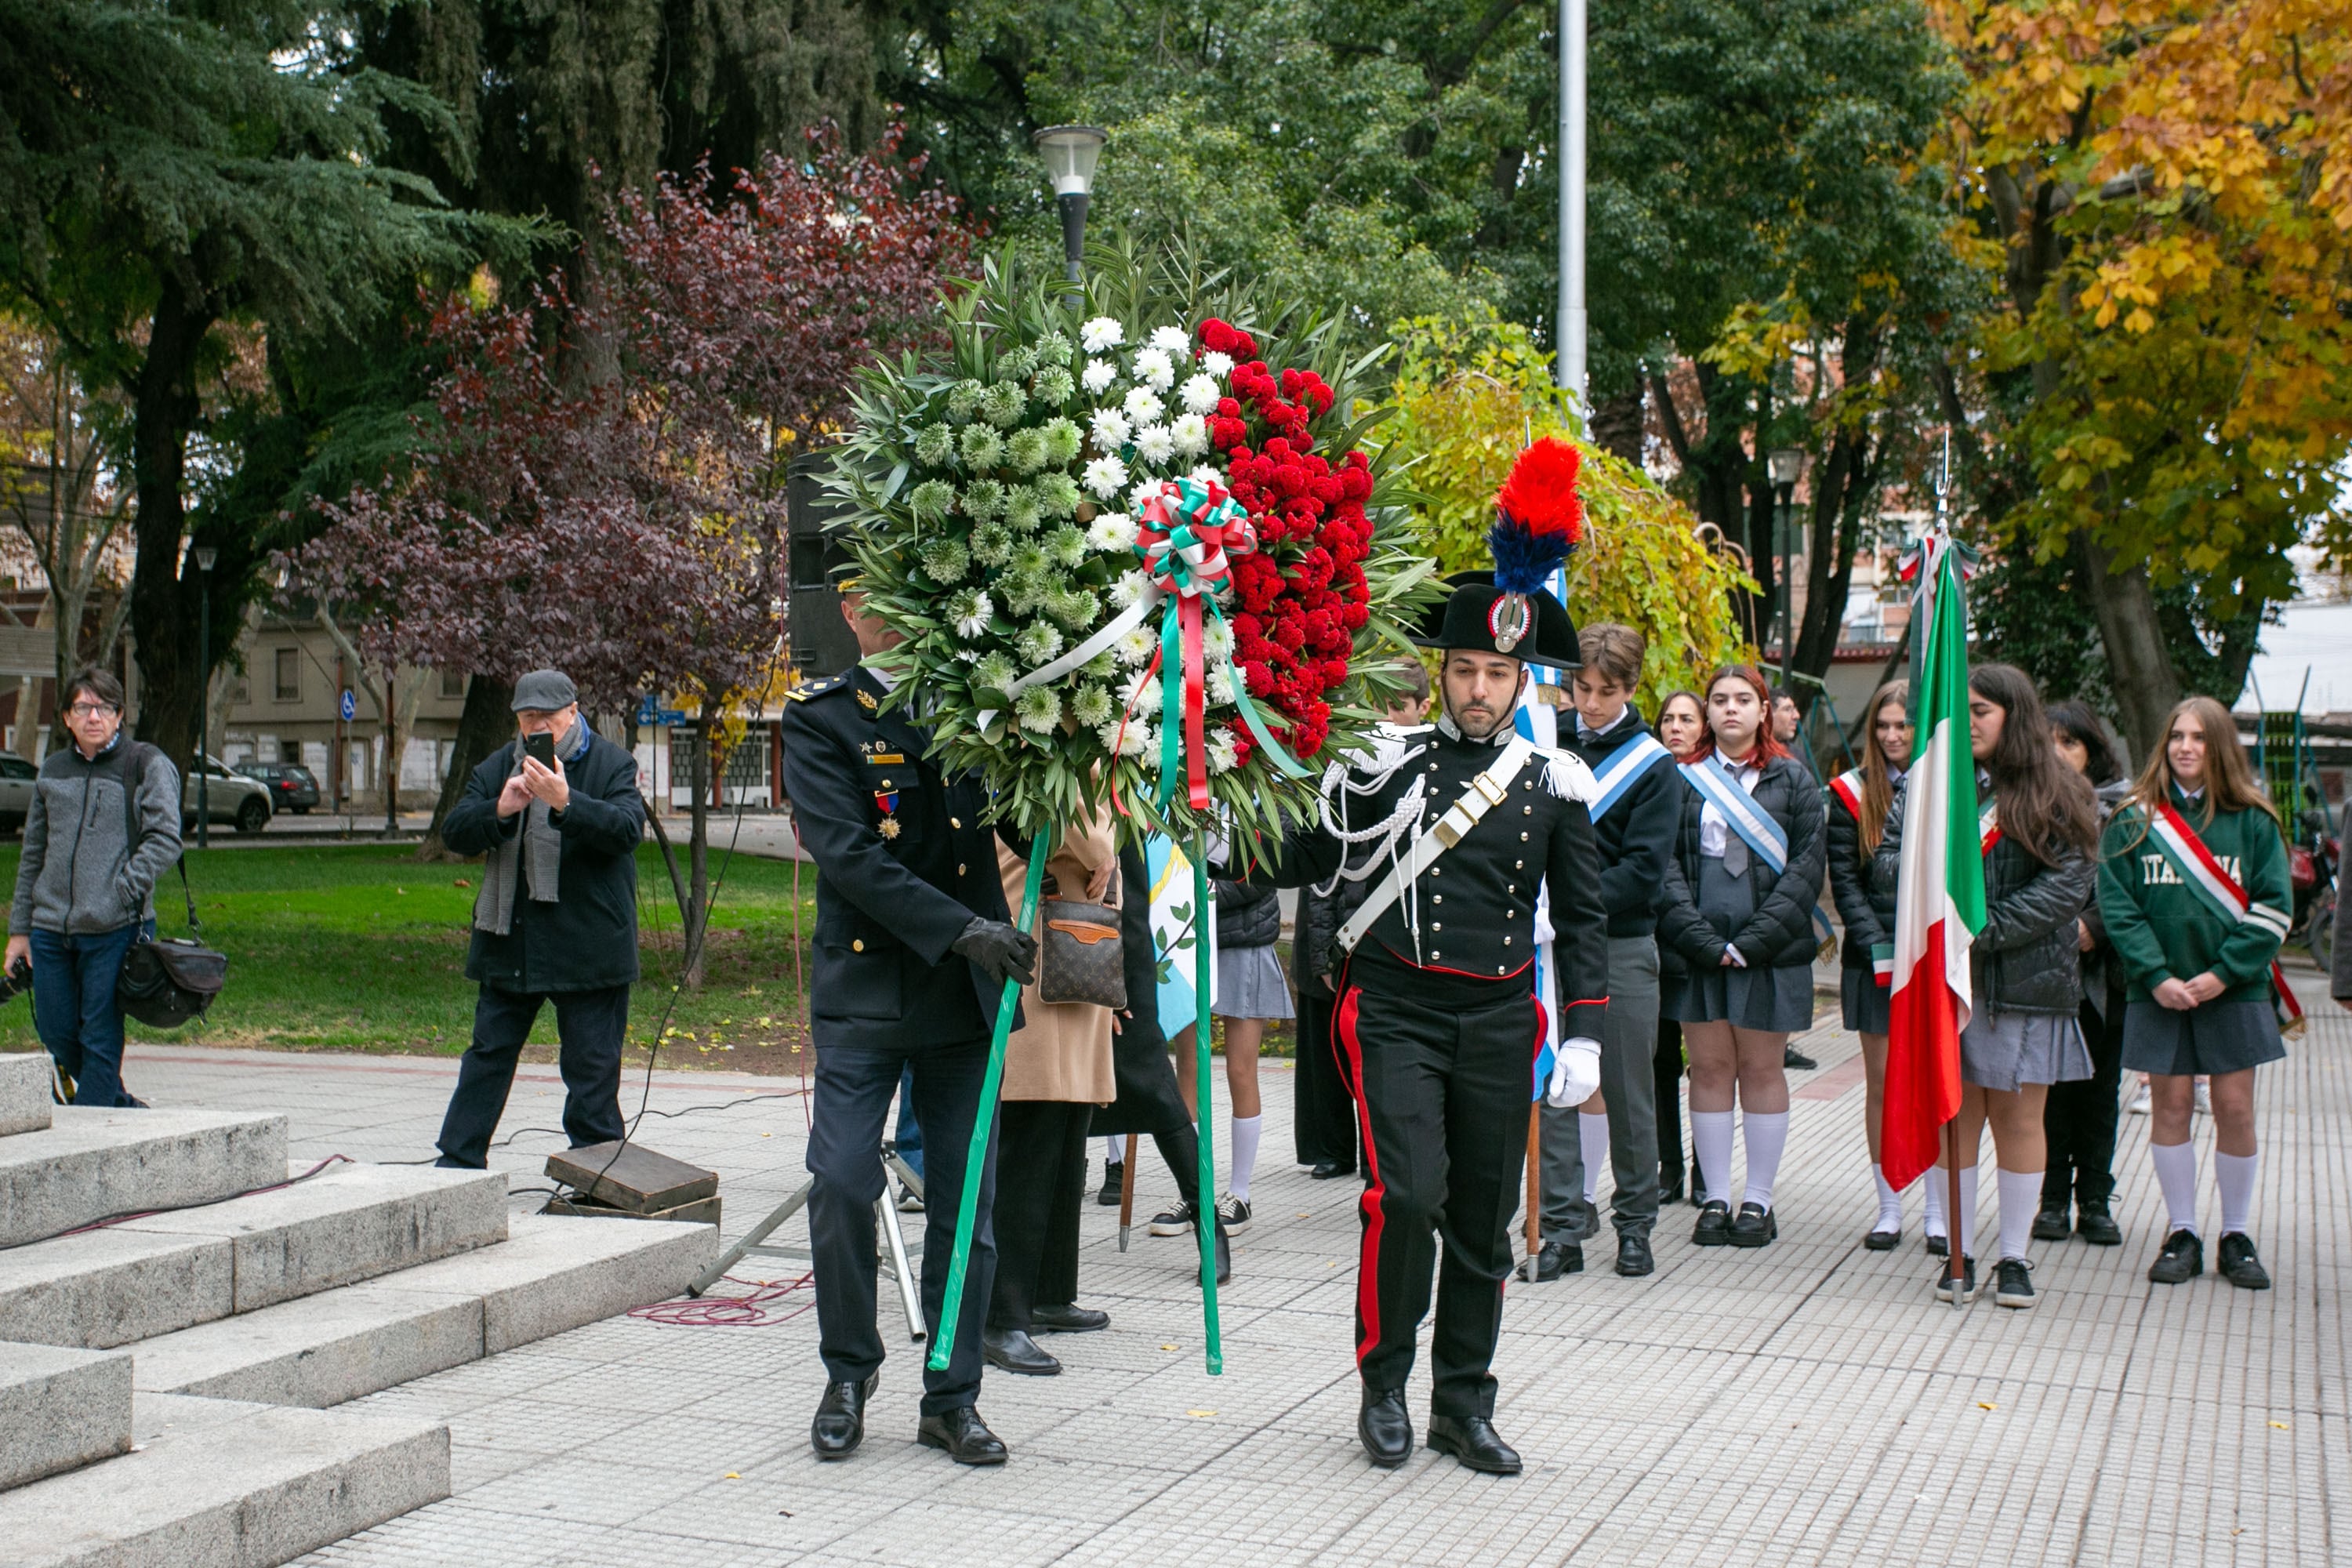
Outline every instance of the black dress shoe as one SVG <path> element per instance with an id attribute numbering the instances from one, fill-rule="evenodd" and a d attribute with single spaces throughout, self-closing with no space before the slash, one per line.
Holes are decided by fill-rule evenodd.
<path id="1" fill-rule="evenodd" d="M 1428 1436 L 1430 1448 L 1451 1455 L 1465 1467 L 1487 1474 L 1514 1475 L 1521 1473 L 1522 1462 L 1518 1454 L 1502 1440 L 1487 1418 L 1477 1415 L 1459 1418 L 1432 1414 Z"/>
<path id="2" fill-rule="evenodd" d="M 1632 1278 L 1647 1276 L 1654 1272 L 1654 1262 L 1647 1231 L 1628 1229 L 1618 1233 L 1618 1252 L 1615 1269 L 1620 1276 Z"/>
<path id="3" fill-rule="evenodd" d="M 1338 1162 L 1323 1161 L 1314 1164 L 1309 1173 L 1311 1180 L 1323 1181 L 1355 1174 L 1355 1167 L 1351 1164 L 1343 1164 Z"/>
<path id="4" fill-rule="evenodd" d="M 2256 1248 L 2249 1237 L 2241 1232 L 2228 1232 L 2221 1237 L 2218 1248 L 2218 1271 L 2232 1285 L 2245 1289 L 2265 1290 L 2272 1288 L 2271 1279 L 2260 1261 Z"/>
<path id="5" fill-rule="evenodd" d="M 1784 1047 L 1784 1068 L 1788 1070 L 1808 1071 L 1817 1069 L 1818 1064 L 1815 1059 L 1791 1047 Z"/>
<path id="6" fill-rule="evenodd" d="M 2193 1231 L 2183 1228 L 2173 1231 L 2168 1237 L 2157 1259 L 2149 1268 L 2147 1277 L 2151 1283 L 2182 1284 L 2203 1273 L 2203 1249 L 2201 1240 Z"/>
<path id="7" fill-rule="evenodd" d="M 2031 1234 L 2032 1239 L 2051 1241 L 2064 1241 L 2073 1232 L 2072 1217 L 2067 1205 L 2062 1201 L 2055 1204 L 2045 1203 L 2037 1213 L 2032 1224 Z"/>
<path id="8" fill-rule="evenodd" d="M 1065 1304 L 1034 1306 L 1032 1310 L 1032 1332 L 1087 1332 L 1107 1329 L 1110 1321 L 1109 1315 L 1103 1310 Z"/>
<path id="9" fill-rule="evenodd" d="M 1026 1375 L 1055 1375 L 1062 1370 L 1059 1361 L 1038 1346 L 1027 1331 L 1019 1330 L 984 1330 L 982 1336 L 983 1357 L 989 1364 L 1007 1372 Z"/>
<path id="10" fill-rule="evenodd" d="M 1122 1163 L 1107 1163 L 1104 1181 L 1097 1194 L 1097 1202 L 1099 1206 L 1118 1206 L 1121 1200 L 1124 1171 Z"/>
<path id="11" fill-rule="evenodd" d="M 939 1415 L 921 1417 L 917 1436 L 920 1445 L 943 1449 L 958 1463 L 971 1466 L 987 1466 L 1005 1463 L 1008 1452 L 1004 1445 L 989 1428 L 973 1406 L 960 1406 Z"/>
<path id="12" fill-rule="evenodd" d="M 1948 1257 L 1948 1242 L 1947 1237 L 1928 1233 L 1923 1238 L 1924 1248 L 1929 1255 L 1939 1258 Z"/>
<path id="13" fill-rule="evenodd" d="M 2094 1204 L 2085 1202 L 2079 1206 L 2076 1218 L 2076 1231 L 2088 1244 L 2103 1247 L 2119 1246 L 2123 1239 L 2122 1231 L 2105 1204 Z"/>
<path id="14" fill-rule="evenodd" d="M 1695 1245 L 1702 1247 L 1719 1247 L 1728 1245 L 1731 1220 L 1728 1205 L 1721 1200 L 1710 1200 L 1702 1207 L 1692 1236 Z"/>
<path id="15" fill-rule="evenodd" d="M 1761 1205 L 1749 1202 L 1743 1204 L 1729 1228 L 1727 1241 L 1733 1247 L 1749 1248 L 1762 1247 L 1777 1238 L 1777 1215 Z"/>
<path id="16" fill-rule="evenodd" d="M 1371 1463 L 1381 1468 L 1392 1468 L 1403 1465 L 1412 1453 L 1413 1435 L 1402 1389 L 1380 1392 L 1365 1388 L 1359 1421 L 1359 1436 Z"/>
<path id="17" fill-rule="evenodd" d="M 1221 1223 L 1216 1228 L 1214 1243 L 1214 1259 L 1217 1284 L 1223 1286 L 1231 1280 L 1233 1274 L 1229 1232 Z M 1197 1227 L 1193 1227 L 1193 1249 L 1187 1265 L 1195 1289 L 1201 1285 L 1197 1247 Z"/>
<path id="18" fill-rule="evenodd" d="M 878 1387 L 878 1369 L 861 1383 L 846 1381 L 830 1383 L 823 1395 L 811 1429 L 812 1447 L 820 1461 L 845 1458 L 862 1443 L 864 1409 Z"/>
<path id="19" fill-rule="evenodd" d="M 1575 1243 L 1560 1240 L 1545 1241 L 1531 1259 L 1527 1278 L 1535 1282 L 1550 1282 L 1567 1275 L 1583 1272 L 1584 1261 L 1581 1247 Z"/>

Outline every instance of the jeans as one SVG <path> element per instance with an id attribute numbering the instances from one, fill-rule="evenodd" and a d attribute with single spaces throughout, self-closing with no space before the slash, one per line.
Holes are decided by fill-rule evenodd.
<path id="1" fill-rule="evenodd" d="M 124 1042 L 124 1016 L 116 1000 L 117 981 L 124 958 L 136 939 L 153 936 L 156 923 L 152 920 L 103 933 L 70 934 L 37 929 L 28 933 L 34 978 L 33 1011 L 37 1032 L 59 1068 L 76 1081 L 75 1105 L 108 1108 L 140 1104 L 123 1088 L 121 1076 Z"/>
<path id="2" fill-rule="evenodd" d="M 618 1141 L 626 1134 L 618 1100 L 622 1048 L 627 1024 L 631 988 L 625 984 L 586 991 L 543 994 L 515 993 L 485 984 L 479 992 L 472 1042 L 461 1060 L 459 1076 L 437 1142 L 445 1166 L 484 1169 L 491 1139 L 501 1118 L 521 1050 L 543 1003 L 554 1004 L 560 1041 L 560 1068 L 567 1089 L 562 1125 L 572 1147 Z"/>

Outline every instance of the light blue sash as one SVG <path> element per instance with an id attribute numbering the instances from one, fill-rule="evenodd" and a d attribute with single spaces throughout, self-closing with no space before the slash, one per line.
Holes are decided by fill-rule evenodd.
<path id="1" fill-rule="evenodd" d="M 1778 876 L 1786 869 L 1788 847 L 1785 831 L 1756 805 L 1716 753 L 1711 752 L 1699 764 L 1680 764 L 1681 773 L 1760 859 Z"/>
<path id="2" fill-rule="evenodd" d="M 1638 731 L 1633 739 L 1615 751 L 1595 779 L 1601 792 L 1589 809 L 1590 817 L 1597 823 L 1661 760 L 1671 760 L 1672 753 L 1652 734 Z"/>

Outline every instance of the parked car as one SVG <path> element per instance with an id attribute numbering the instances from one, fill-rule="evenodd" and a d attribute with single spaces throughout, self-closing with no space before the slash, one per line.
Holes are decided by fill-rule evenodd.
<path id="1" fill-rule="evenodd" d="M 212 823 L 234 825 L 240 832 L 256 833 L 264 830 L 273 812 L 270 785 L 232 771 L 215 760 L 201 757 L 197 763 L 205 772 L 205 802 Z M 200 795 L 196 767 L 192 766 L 184 785 L 184 832 L 194 831 Z"/>
<path id="2" fill-rule="evenodd" d="M 307 814 L 320 804 L 321 796 L 317 779 L 303 765 L 288 763 L 249 763 L 240 767 L 237 772 L 268 786 L 274 810 Z"/>
<path id="3" fill-rule="evenodd" d="M 16 833 L 22 831 L 28 815 L 38 771 L 36 765 L 14 755 L 0 755 L 0 833 Z"/>

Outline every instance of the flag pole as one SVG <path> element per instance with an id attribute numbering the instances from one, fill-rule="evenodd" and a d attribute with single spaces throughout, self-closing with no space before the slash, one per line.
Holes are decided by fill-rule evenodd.
<path id="1" fill-rule="evenodd" d="M 1962 1184 L 1959 1172 L 1958 1111 L 1944 1125 L 1943 1137 L 1946 1152 L 1948 1232 L 1948 1279 L 1955 1311 L 1964 1309 L 1962 1295 L 1965 1286 L 1966 1247 L 1973 1239 L 1974 1215 L 1961 1215 Z M 1933 530 L 1937 544 L 1949 548 L 1948 496 L 1950 486 L 1950 433 L 1945 430 L 1942 460 L 1935 478 L 1937 502 Z"/>
<path id="2" fill-rule="evenodd" d="M 1528 1259 L 1528 1277 L 1532 1279 L 1539 1250 L 1539 1205 L 1540 1110 L 1543 1102 L 1539 1100 L 1530 1105 L 1526 1164 L 1526 1205 L 1525 1237 Z"/>

